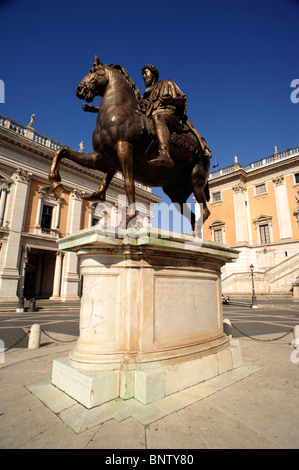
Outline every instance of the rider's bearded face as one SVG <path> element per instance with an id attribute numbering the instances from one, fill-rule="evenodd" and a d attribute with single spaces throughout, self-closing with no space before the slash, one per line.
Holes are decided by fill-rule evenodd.
<path id="1" fill-rule="evenodd" d="M 142 74 L 144 81 L 144 82 L 146 86 L 147 87 L 151 86 L 154 82 L 154 76 L 152 72 L 148 69 L 144 69 L 144 70 Z"/>

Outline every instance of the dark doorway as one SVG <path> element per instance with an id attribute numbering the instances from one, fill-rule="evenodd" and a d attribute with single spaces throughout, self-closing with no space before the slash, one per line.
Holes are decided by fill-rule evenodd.
<path id="1" fill-rule="evenodd" d="M 32 249 L 28 252 L 28 261 L 26 269 L 25 282 L 25 298 L 28 299 L 32 298 L 47 299 L 52 296 L 55 265 L 55 258 L 56 260 L 55 252 L 50 252 Z"/>

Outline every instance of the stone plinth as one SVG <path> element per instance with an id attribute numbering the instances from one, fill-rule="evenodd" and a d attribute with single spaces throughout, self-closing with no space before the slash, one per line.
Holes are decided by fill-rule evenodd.
<path id="1" fill-rule="evenodd" d="M 76 346 L 67 359 L 54 361 L 52 383 L 89 408 L 119 396 L 124 399 L 134 397 L 144 403 L 148 403 L 212 377 L 240 365 L 238 346 L 231 346 L 229 340 L 223 333 L 220 270 L 224 264 L 237 258 L 237 252 L 224 245 L 159 231 L 144 232 L 138 238 L 116 237 L 109 231 L 93 227 L 59 240 L 59 250 L 76 251 L 81 261 L 81 273 L 83 277 L 83 292 L 80 316 L 80 335 Z"/>

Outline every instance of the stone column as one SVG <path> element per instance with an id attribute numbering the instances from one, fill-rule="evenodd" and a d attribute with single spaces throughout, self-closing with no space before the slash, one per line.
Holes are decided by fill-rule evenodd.
<path id="1" fill-rule="evenodd" d="M 76 253 L 68 252 L 64 256 L 63 277 L 61 295 L 63 301 L 72 300 L 79 300 L 78 289 L 80 278 L 78 270 L 78 259 Z M 81 228 L 82 207 L 83 203 L 82 197 L 85 196 L 83 192 L 74 189 L 70 196 L 68 219 L 67 230 L 67 234 L 71 234 L 80 230 Z"/>
<path id="2" fill-rule="evenodd" d="M 54 228 L 55 229 L 57 230 L 59 227 L 60 216 L 61 202 L 62 202 L 61 199 L 59 199 L 57 200 L 56 213 L 56 218 Z"/>
<path id="3" fill-rule="evenodd" d="M 111 226 L 116 227 L 117 227 L 120 221 L 119 218 L 119 207 L 118 203 L 114 203 L 112 207 L 111 214 Z"/>
<path id="4" fill-rule="evenodd" d="M 287 192 L 286 187 L 284 183 L 284 176 L 279 176 L 273 179 L 273 181 L 275 188 L 276 205 L 279 223 L 280 239 L 285 239 L 292 238 L 292 234 L 291 221 L 288 202 Z"/>
<path id="5" fill-rule="evenodd" d="M 54 276 L 53 290 L 52 297 L 50 297 L 50 300 L 56 300 L 60 298 L 61 283 L 62 265 L 63 257 L 64 253 L 60 251 L 58 251 L 56 255 L 56 260 Z"/>
<path id="6" fill-rule="evenodd" d="M 41 218 L 42 210 L 43 195 L 40 191 L 39 195 L 38 206 L 37 210 L 36 215 L 35 229 L 40 229 Z"/>
<path id="7" fill-rule="evenodd" d="M 9 234 L 7 239 L 3 245 L 0 256 L 0 301 L 13 301 L 17 300 L 17 291 L 20 274 L 19 269 L 21 242 L 21 238 L 27 207 L 27 202 L 29 191 L 31 174 L 26 171 L 18 169 L 12 177 L 13 182 L 10 191 L 10 195 L 5 212 L 9 230 Z"/>
<path id="8" fill-rule="evenodd" d="M 22 287 L 24 284 L 24 274 L 25 260 L 25 256 L 28 256 L 28 248 L 25 246 L 21 246 L 20 249 L 21 251 L 20 256 L 20 260 L 19 264 L 20 268 L 19 267 L 20 276 L 19 283 L 17 291 L 17 295 L 20 297 L 22 289 Z"/>
<path id="9" fill-rule="evenodd" d="M 245 193 L 246 195 L 246 187 L 241 182 L 233 187 L 234 204 L 235 214 L 236 238 L 236 242 L 239 244 L 248 243 L 249 241 L 246 204 Z"/>
<path id="10" fill-rule="evenodd" d="M 89 219 L 88 226 L 90 227 L 92 226 L 93 218 L 95 210 L 95 205 L 94 203 L 90 203 L 89 206 Z"/>
<path id="11" fill-rule="evenodd" d="M 3 225 L 4 215 L 6 203 L 7 193 L 9 190 L 9 186 L 5 183 L 3 183 L 2 186 L 1 196 L 0 203 L 0 227 L 4 226 Z"/>

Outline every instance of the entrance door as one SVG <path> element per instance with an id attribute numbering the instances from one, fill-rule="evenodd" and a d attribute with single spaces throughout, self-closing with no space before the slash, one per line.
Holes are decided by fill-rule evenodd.
<path id="1" fill-rule="evenodd" d="M 55 264 L 55 253 L 35 249 L 31 249 L 28 254 L 28 260 L 25 278 L 25 295 L 26 299 L 34 298 L 47 299 L 52 296 Z"/>

